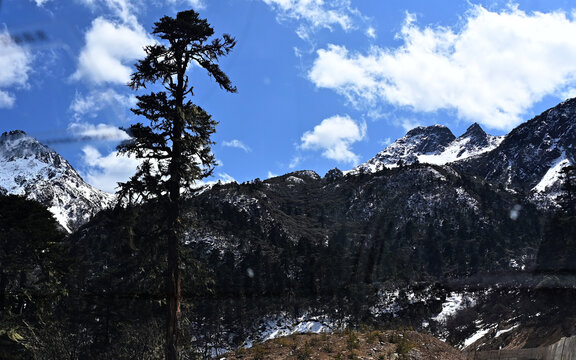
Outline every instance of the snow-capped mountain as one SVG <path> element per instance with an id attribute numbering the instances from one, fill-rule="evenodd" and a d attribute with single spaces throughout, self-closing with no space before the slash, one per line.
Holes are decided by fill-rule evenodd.
<path id="1" fill-rule="evenodd" d="M 352 174 L 359 173 L 371 173 L 379 171 L 385 168 L 392 168 L 401 165 L 409 165 L 416 162 L 442 165 L 474 156 L 493 150 L 502 141 L 502 137 L 491 136 L 485 133 L 479 125 L 475 123 L 467 129 L 465 133 L 457 138 L 453 134 L 446 126 L 436 125 L 424 127 L 418 127 L 409 131 L 405 136 L 397 140 L 367 162 L 358 166 L 351 171 Z"/>
<path id="2" fill-rule="evenodd" d="M 576 98 L 566 101 L 550 109 L 512 130 L 495 150 L 456 164 L 463 170 L 477 175 L 494 184 L 500 184 L 512 191 L 528 194 L 533 201 L 544 206 L 553 205 L 560 189 L 562 180 L 559 172 L 563 167 L 576 164 Z"/>
<path id="3" fill-rule="evenodd" d="M 439 125 L 415 128 L 380 152 L 375 157 L 351 170 L 348 174 L 373 173 L 388 168 L 417 163 L 423 163 L 439 165 L 449 165 L 513 192 L 526 194 L 532 202 L 542 207 L 555 206 L 557 197 L 561 190 L 562 179 L 561 171 L 564 167 L 576 164 L 576 98 L 564 102 L 519 126 L 503 137 L 492 136 L 485 133 L 477 123 L 470 126 L 464 134 L 456 138 L 447 127 Z"/>
<path id="4" fill-rule="evenodd" d="M 106 193 L 91 186 L 85 182 L 66 160 L 53 150 L 39 142 L 22 131 L 17 130 L 3 133 L 0 137 L 0 194 L 9 194 L 22 195 L 46 205 L 64 229 L 69 232 L 86 222 L 92 215 L 111 204 L 113 200 L 113 195 Z"/>
<path id="5" fill-rule="evenodd" d="M 423 154 L 417 157 L 419 162 L 433 164 L 442 165 L 466 159 L 484 153 L 488 152 L 496 148 L 503 139 L 503 137 L 488 135 L 476 122 L 467 129 L 465 133 L 448 144 L 440 154 Z"/>

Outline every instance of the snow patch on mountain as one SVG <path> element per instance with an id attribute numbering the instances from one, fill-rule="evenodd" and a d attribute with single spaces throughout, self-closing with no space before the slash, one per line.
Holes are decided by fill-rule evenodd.
<path id="1" fill-rule="evenodd" d="M 442 305 L 442 311 L 431 319 L 445 324 L 450 317 L 455 315 L 458 311 L 468 307 L 474 306 L 475 302 L 476 302 L 473 293 L 457 292 L 451 292 Z"/>
<path id="2" fill-rule="evenodd" d="M 463 345 L 461 349 L 466 349 L 488 334 L 489 332 L 493 331 L 497 326 L 496 325 L 492 325 L 492 326 L 484 328 L 482 328 L 478 330 L 463 342 Z"/>
<path id="3" fill-rule="evenodd" d="M 329 333 L 342 328 L 343 324 L 338 324 L 325 315 L 313 315 L 309 312 L 305 312 L 301 315 L 294 317 L 285 312 L 279 314 L 262 320 L 258 329 L 257 336 L 246 340 L 244 346 L 246 348 L 252 347 L 254 343 L 264 342 L 273 339 L 287 336 L 298 333 Z"/>
<path id="4" fill-rule="evenodd" d="M 419 162 L 422 163 L 442 165 L 476 156 L 494 149 L 500 144 L 504 137 L 487 135 L 487 144 L 483 146 L 474 143 L 473 139 L 465 137 L 464 138 L 460 137 L 455 140 L 446 147 L 444 151 L 438 154 L 422 154 L 417 157 Z"/>
<path id="5" fill-rule="evenodd" d="M 564 167 L 572 165 L 569 159 L 568 160 L 564 151 L 561 156 L 552 164 L 550 168 L 542 178 L 538 184 L 532 188 L 532 191 L 542 193 L 552 189 L 557 190 L 555 189 L 561 180 L 561 171 Z"/>

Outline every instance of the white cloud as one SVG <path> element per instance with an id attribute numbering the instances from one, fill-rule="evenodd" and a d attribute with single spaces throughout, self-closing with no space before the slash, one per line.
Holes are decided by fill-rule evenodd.
<path id="1" fill-rule="evenodd" d="M 230 175 L 226 173 L 218 173 L 217 175 L 220 181 L 224 183 L 236 182 L 236 180 Z"/>
<path id="2" fill-rule="evenodd" d="M 384 139 L 380 141 L 379 140 L 380 145 L 385 147 L 391 144 L 392 143 L 392 139 L 389 137 L 388 137 Z"/>
<path id="3" fill-rule="evenodd" d="M 251 148 L 246 145 L 239 140 L 235 139 L 234 139 L 230 141 L 223 141 L 222 145 L 226 147 L 231 147 L 240 149 L 246 152 L 251 152 Z"/>
<path id="4" fill-rule="evenodd" d="M 5 29 L 0 31 L 0 45 L 3 49 L 0 53 L 0 108 L 12 108 L 15 102 L 15 96 L 9 90 L 26 87 L 31 69 L 32 56 L 27 49 L 15 43 L 12 39 L 8 31 Z"/>
<path id="5" fill-rule="evenodd" d="M 273 173 L 270 171 L 267 172 L 267 177 L 268 179 L 273 178 L 278 176 L 278 175 Z"/>
<path id="6" fill-rule="evenodd" d="M 321 28 L 332 30 L 336 26 L 346 31 L 353 29 L 355 20 L 362 17 L 356 9 L 352 8 L 350 0 L 334 0 L 330 1 L 318 0 L 261 0 L 278 12 L 279 20 L 288 19 L 295 20 L 301 23 L 297 30 L 297 34 L 303 39 L 309 39 L 311 31 Z"/>
<path id="7" fill-rule="evenodd" d="M 561 97 L 564 99 L 568 99 L 576 97 L 576 88 L 567 88 L 561 95 Z"/>
<path id="8" fill-rule="evenodd" d="M 396 106 L 407 107 L 419 112 L 430 112 L 442 109 L 454 110 L 460 118 L 481 123 L 490 128 L 509 129 L 521 122 L 521 116 L 527 112 L 533 104 L 550 94 L 560 96 L 576 84 L 576 21 L 573 16 L 560 11 L 548 13 L 526 13 L 513 6 L 501 12 L 492 12 L 480 6 L 473 6 L 468 13 L 464 24 L 459 29 L 438 26 L 418 27 L 414 16 L 408 15 L 405 23 L 397 37 L 403 42 L 402 46 L 395 48 L 374 47 L 365 54 L 351 51 L 344 46 L 332 45 L 317 51 L 317 57 L 308 75 L 309 79 L 318 87 L 333 89 L 344 96 L 356 106 L 373 108 L 383 101 Z"/>
<path id="9" fill-rule="evenodd" d="M 399 126 L 403 128 L 406 131 L 408 131 L 422 125 L 422 124 L 418 119 L 414 118 L 397 118 L 392 121 L 395 126 Z"/>
<path id="10" fill-rule="evenodd" d="M 124 95 L 119 93 L 112 89 L 107 89 L 105 90 L 93 90 L 87 95 L 76 94 L 70 106 L 70 109 L 73 113 L 74 118 L 78 121 L 86 117 L 96 117 L 101 110 L 113 111 L 115 119 L 123 119 L 125 116 L 126 110 L 133 106 L 134 108 L 138 101 L 134 95 Z"/>
<path id="11" fill-rule="evenodd" d="M 294 156 L 291 160 L 288 166 L 291 169 L 293 169 L 297 167 L 302 161 L 303 160 L 301 156 Z"/>
<path id="12" fill-rule="evenodd" d="M 182 2 L 186 3 L 192 7 L 195 11 L 201 10 L 206 8 L 206 4 L 205 4 L 204 0 L 168 0 L 168 2 L 173 4 L 176 3 Z"/>
<path id="13" fill-rule="evenodd" d="M 33 0 L 36 4 L 36 5 L 40 7 L 42 6 L 49 1 L 51 0 Z"/>
<path id="14" fill-rule="evenodd" d="M 355 142 L 362 140 L 365 136 L 366 132 L 366 124 L 357 124 L 354 120 L 347 116 L 337 116 L 339 115 L 325 119 L 311 131 L 306 132 L 301 138 L 301 142 L 300 148 L 308 150 L 323 150 L 322 155 L 326 158 L 355 165 L 359 163 L 359 156 L 354 153 L 350 150 L 350 146 Z"/>
<path id="15" fill-rule="evenodd" d="M 100 140 L 127 140 L 131 139 L 129 135 L 124 131 L 117 127 L 107 124 L 97 124 L 97 125 L 86 123 L 74 123 L 69 126 L 68 130 L 76 136 Z"/>
<path id="16" fill-rule="evenodd" d="M 82 175 L 87 182 L 97 188 L 112 193 L 116 192 L 117 183 L 126 181 L 135 174 L 139 160 L 122 155 L 120 157 L 116 151 L 104 156 L 95 148 L 91 146 L 87 146 L 82 149 L 83 153 L 83 159 L 87 166 L 87 168 Z"/>
<path id="17" fill-rule="evenodd" d="M 0 90 L 0 108 L 12 108 L 15 102 L 15 97 L 9 93 Z"/>
<path id="18" fill-rule="evenodd" d="M 130 0 L 79 0 L 80 2 L 89 7 L 94 11 L 101 10 L 103 8 L 108 10 L 111 15 L 119 19 L 124 24 L 128 24 L 133 27 L 139 26 L 135 13 L 140 8 L 132 3 L 134 2 Z M 47 0 L 39 0 L 42 1 L 49 1 Z"/>
<path id="19" fill-rule="evenodd" d="M 366 33 L 366 34 L 369 38 L 376 39 L 377 36 L 376 31 L 374 27 L 371 26 L 367 28 Z"/>
<path id="20" fill-rule="evenodd" d="M 143 49 L 145 45 L 151 44 L 153 40 L 146 32 L 143 27 L 133 21 L 132 24 L 120 24 L 98 17 L 92 22 L 92 26 L 85 35 L 86 44 L 81 51 L 76 72 L 72 75 L 72 79 L 77 80 L 84 79 L 96 84 L 112 83 L 117 84 L 125 84 L 129 81 L 132 70 L 131 65 L 136 59 L 143 58 L 145 54 Z"/>
<path id="21" fill-rule="evenodd" d="M 218 173 L 216 178 L 211 178 L 211 180 L 199 180 L 194 183 L 192 187 L 192 188 L 197 189 L 206 186 L 212 186 L 218 183 L 228 183 L 237 182 L 235 178 L 234 178 L 230 175 L 226 173 Z"/>

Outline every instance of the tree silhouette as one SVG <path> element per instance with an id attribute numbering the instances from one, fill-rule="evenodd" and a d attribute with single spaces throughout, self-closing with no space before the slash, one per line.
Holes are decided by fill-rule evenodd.
<path id="1" fill-rule="evenodd" d="M 563 192 L 557 199 L 564 212 L 568 215 L 576 215 L 576 166 L 570 165 L 562 168 L 560 172 L 562 179 L 562 188 Z"/>
<path id="2" fill-rule="evenodd" d="M 168 311 L 166 342 L 166 359 L 174 360 L 178 358 L 178 347 L 181 288 L 179 237 L 181 231 L 180 212 L 181 189 L 211 174 L 215 161 L 210 147 L 213 143 L 209 138 L 215 131 L 216 123 L 206 111 L 191 102 L 188 98 L 193 95 L 193 89 L 186 71 L 193 62 L 205 69 L 221 88 L 229 92 L 237 92 L 229 78 L 219 67 L 218 60 L 229 53 L 236 44 L 235 39 L 226 34 L 219 38 L 210 40 L 214 33 L 213 28 L 193 10 L 179 12 L 175 18 L 165 16 L 156 22 L 152 33 L 160 39 L 159 43 L 145 47 L 146 57 L 136 64 L 137 71 L 132 74 L 129 85 L 134 91 L 156 83 L 163 87 L 163 91 L 137 96 L 138 102 L 133 112 L 148 119 L 151 124 L 136 123 L 127 130 L 133 139 L 118 146 L 118 152 L 132 154 L 143 160 L 136 173 L 129 181 L 120 184 L 119 194 L 121 199 L 126 199 L 131 203 L 137 201 L 156 201 L 164 213 L 163 237 L 167 243 L 167 267 L 166 284 Z"/>

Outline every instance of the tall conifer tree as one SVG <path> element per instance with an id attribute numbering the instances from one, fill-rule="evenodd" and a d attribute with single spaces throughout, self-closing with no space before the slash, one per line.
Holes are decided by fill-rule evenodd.
<path id="1" fill-rule="evenodd" d="M 178 13 L 176 18 L 165 16 L 156 22 L 152 33 L 160 39 L 158 43 L 145 47 L 146 57 L 136 64 L 137 71 L 132 74 L 129 86 L 136 90 L 155 84 L 161 85 L 162 91 L 137 96 L 138 102 L 133 112 L 148 119 L 149 125 L 138 123 L 131 126 L 128 130 L 133 139 L 120 145 L 118 149 L 121 153 L 132 154 L 143 160 L 136 173 L 128 182 L 120 184 L 119 196 L 125 199 L 142 201 L 155 200 L 164 212 L 163 236 L 167 242 L 167 253 L 166 298 L 168 306 L 166 341 L 166 359 L 175 360 L 180 356 L 178 346 L 181 287 L 181 278 L 179 240 L 181 211 L 180 207 L 181 189 L 211 174 L 215 161 L 210 147 L 213 143 L 209 137 L 215 132 L 216 123 L 207 112 L 189 100 L 193 93 L 193 87 L 190 83 L 187 71 L 192 62 L 205 69 L 221 88 L 229 92 L 237 92 L 229 78 L 219 67 L 218 60 L 232 50 L 236 43 L 234 38 L 226 34 L 219 38 L 211 39 L 215 32 L 205 19 L 200 19 L 197 12 L 191 10 Z"/>

